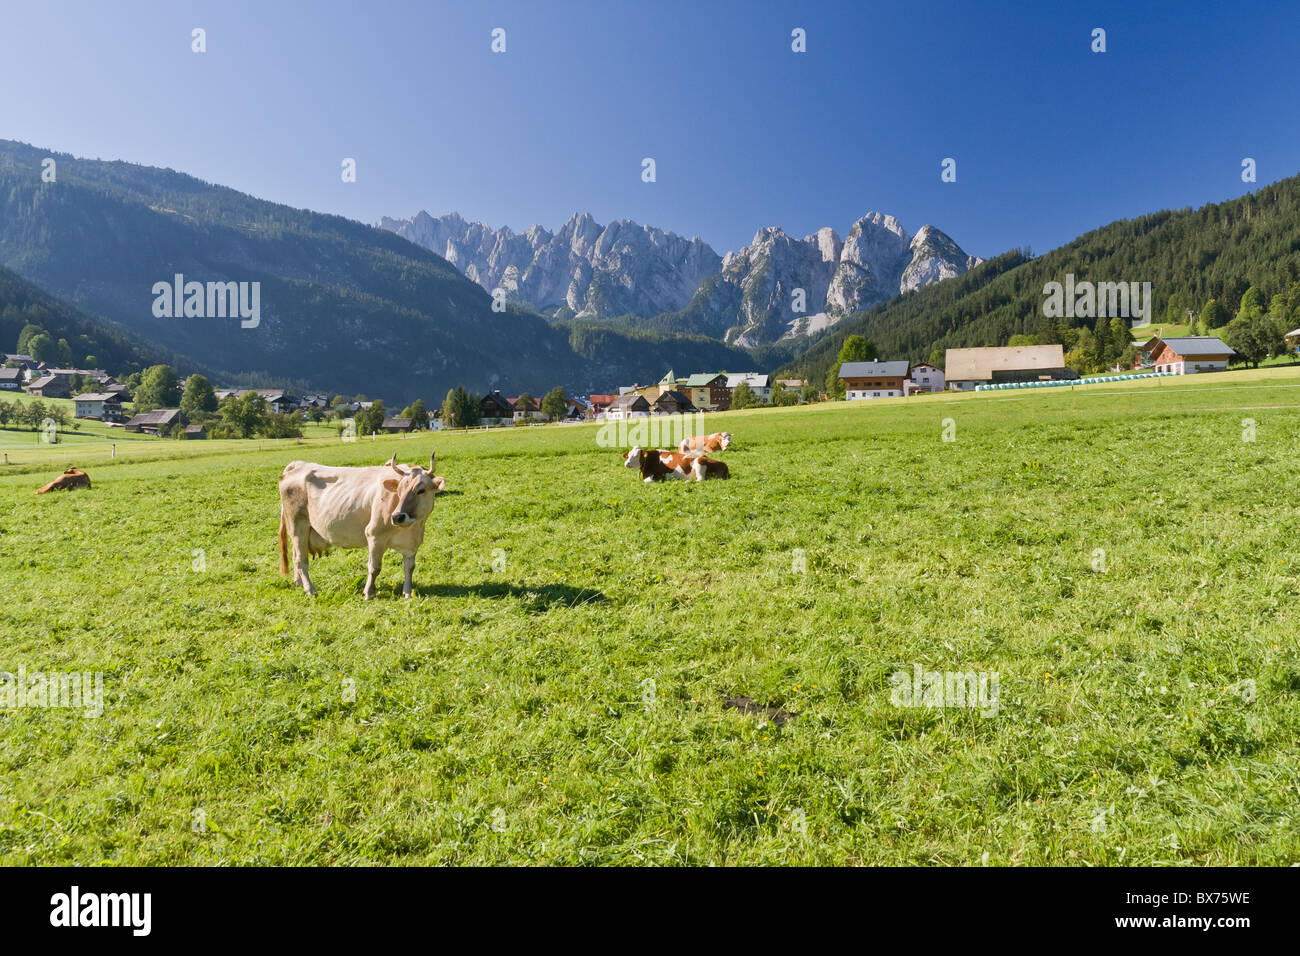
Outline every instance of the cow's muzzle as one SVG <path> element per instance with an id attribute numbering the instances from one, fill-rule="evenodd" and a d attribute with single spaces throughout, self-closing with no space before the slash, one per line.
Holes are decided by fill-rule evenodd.
<path id="1" fill-rule="evenodd" d="M 412 519 L 404 512 L 398 512 L 392 515 L 392 522 L 397 525 L 403 525 L 407 523 Z"/>

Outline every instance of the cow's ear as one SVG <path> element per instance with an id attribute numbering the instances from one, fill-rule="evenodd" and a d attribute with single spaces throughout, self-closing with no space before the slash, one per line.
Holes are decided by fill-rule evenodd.
<path id="1" fill-rule="evenodd" d="M 382 482 L 385 489 L 391 492 L 396 492 L 400 483 L 395 479 L 387 479 Z"/>
<path id="2" fill-rule="evenodd" d="M 433 478 L 433 486 L 436 494 L 442 492 L 445 488 L 445 478 L 440 476 Z"/>

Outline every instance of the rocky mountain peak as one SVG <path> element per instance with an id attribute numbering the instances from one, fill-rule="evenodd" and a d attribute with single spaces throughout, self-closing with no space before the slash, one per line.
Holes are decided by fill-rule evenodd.
<path id="1" fill-rule="evenodd" d="M 757 345 L 783 337 L 813 333 L 854 312 L 868 309 L 905 291 L 958 275 L 982 261 L 963 252 L 949 236 L 928 224 L 912 236 L 896 217 L 872 210 L 852 223 L 846 239 L 828 225 L 799 240 L 777 226 L 759 227 L 749 245 L 720 257 L 707 243 L 622 218 L 603 226 L 589 213 L 575 213 L 554 233 L 536 224 L 520 235 L 478 222 L 468 223 L 456 212 L 435 218 L 423 211 L 406 220 L 383 218 L 378 224 L 438 253 L 487 290 L 504 288 L 508 295 L 556 317 L 607 318 L 632 314 L 649 317 L 691 309 L 703 331 L 742 345 Z"/>

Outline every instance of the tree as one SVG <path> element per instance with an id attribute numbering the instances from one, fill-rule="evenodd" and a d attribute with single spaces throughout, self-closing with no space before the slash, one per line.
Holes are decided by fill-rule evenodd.
<path id="1" fill-rule="evenodd" d="M 778 382 L 773 386 L 772 393 L 772 405 L 782 407 L 797 405 L 799 401 L 799 394 L 797 390 L 791 389 L 787 389 L 784 384 Z"/>
<path id="2" fill-rule="evenodd" d="M 819 392 L 816 386 L 810 383 L 803 385 L 801 392 L 801 400 L 805 403 L 813 403 L 819 399 Z"/>
<path id="3" fill-rule="evenodd" d="M 1252 320 L 1265 314 L 1262 294 L 1256 286 L 1252 285 L 1243 293 L 1236 318 Z"/>
<path id="4" fill-rule="evenodd" d="M 38 400 L 20 407 L 19 414 L 21 418 L 21 422 L 29 426 L 34 430 L 39 428 L 47 416 L 45 404 Z"/>
<path id="5" fill-rule="evenodd" d="M 429 420 L 429 414 L 425 405 L 422 399 L 417 398 L 411 405 L 402 410 L 402 417 L 410 418 L 412 422 L 412 428 L 420 430 L 427 429 Z"/>
<path id="6" fill-rule="evenodd" d="M 10 421 L 14 419 L 15 405 L 0 398 L 0 427 L 7 428 Z"/>
<path id="7" fill-rule="evenodd" d="M 839 363 L 849 362 L 872 361 L 877 357 L 877 351 L 874 344 L 861 335 L 854 334 L 847 337 L 842 345 L 839 355 Z"/>
<path id="8" fill-rule="evenodd" d="M 237 398 L 233 396 L 228 397 L 221 403 L 220 410 L 222 423 L 232 436 L 239 438 L 250 438 L 264 429 L 267 419 L 267 409 L 265 399 L 253 391 Z"/>
<path id="9" fill-rule="evenodd" d="M 1274 320 L 1252 309 L 1247 310 L 1243 301 L 1243 310 L 1228 326 L 1225 336 L 1228 345 L 1238 353 L 1239 357 L 1255 368 L 1266 358 L 1284 353 L 1286 349 L 1283 331 Z"/>
<path id="10" fill-rule="evenodd" d="M 1182 324 L 1187 317 L 1186 313 L 1188 309 L 1185 298 L 1181 292 L 1175 291 L 1170 296 L 1166 304 L 1165 315 L 1165 322 L 1169 324 Z"/>
<path id="11" fill-rule="evenodd" d="M 1109 334 L 1112 358 L 1117 359 L 1121 365 L 1125 367 L 1123 359 L 1126 352 L 1133 343 L 1133 338 L 1130 326 L 1127 319 L 1117 316 L 1111 319 L 1109 327 Z"/>
<path id="12" fill-rule="evenodd" d="M 733 411 L 757 406 L 761 403 L 747 382 L 741 381 L 733 391 L 730 407 Z"/>
<path id="13" fill-rule="evenodd" d="M 218 403 L 213 388 L 204 375 L 194 374 L 187 379 L 179 404 L 180 411 L 188 421 L 196 423 L 217 411 Z"/>
<path id="14" fill-rule="evenodd" d="M 1216 299 L 1210 299 L 1200 311 L 1200 318 L 1203 328 L 1208 331 L 1219 328 L 1226 324 L 1228 318 L 1226 310 Z"/>
<path id="15" fill-rule="evenodd" d="M 934 348 L 931 352 L 928 363 L 936 368 L 943 369 L 946 358 L 946 353 L 944 349 Z"/>
<path id="16" fill-rule="evenodd" d="M 457 427 L 474 427 L 480 423 L 482 415 L 480 400 L 479 396 L 458 385 L 456 390 L 458 414 L 456 419 Z"/>
<path id="17" fill-rule="evenodd" d="M 462 386 L 458 386 L 448 392 L 442 408 L 444 426 L 458 428 L 471 427 L 478 424 L 481 417 L 479 399 L 470 393 Z"/>
<path id="18" fill-rule="evenodd" d="M 515 406 L 516 412 L 523 413 L 526 420 L 529 417 L 531 412 L 535 411 L 537 407 L 535 399 L 528 392 L 524 392 L 516 399 Z"/>
<path id="19" fill-rule="evenodd" d="M 362 435 L 379 433 L 382 429 L 382 424 L 387 415 L 383 400 L 375 400 L 368 409 L 364 408 L 358 411 L 355 417 L 358 433 Z"/>
<path id="20" fill-rule="evenodd" d="M 826 380 L 826 390 L 828 397 L 834 400 L 843 400 L 846 395 L 846 385 L 843 379 L 839 378 L 839 365 L 829 369 Z"/>
<path id="21" fill-rule="evenodd" d="M 16 344 L 16 352 L 20 354 L 26 354 L 30 355 L 30 340 L 37 335 L 46 334 L 40 326 L 28 322 L 22 329 L 19 334 Z"/>
<path id="22" fill-rule="evenodd" d="M 179 381 L 174 371 L 167 364 L 153 365 L 145 370 L 141 377 L 139 385 L 133 392 L 136 411 L 147 411 L 160 408 L 173 408 L 178 406 L 181 395 Z"/>
<path id="23" fill-rule="evenodd" d="M 567 397 L 563 388 L 558 386 L 548 392 L 541 402 L 541 410 L 551 421 L 560 421 L 568 414 L 568 404 Z"/>
<path id="24" fill-rule="evenodd" d="M 259 428 L 259 433 L 268 438 L 286 438 L 302 436 L 302 418 L 297 412 L 289 413 L 277 413 L 273 412 L 266 415 Z"/>
<path id="25" fill-rule="evenodd" d="M 57 345 L 50 335 L 42 331 L 27 341 L 28 354 L 37 362 L 58 363 L 58 349 Z"/>

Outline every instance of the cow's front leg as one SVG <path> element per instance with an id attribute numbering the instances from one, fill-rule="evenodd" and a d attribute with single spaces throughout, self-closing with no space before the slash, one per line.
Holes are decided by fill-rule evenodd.
<path id="1" fill-rule="evenodd" d="M 368 572 L 367 581 L 363 593 L 364 600 L 371 600 L 375 594 L 377 579 L 382 568 L 382 557 L 384 549 L 375 539 L 368 539 Z"/>
<path id="2" fill-rule="evenodd" d="M 403 557 L 404 582 L 403 591 L 403 597 L 408 599 L 413 596 L 413 572 L 415 561 L 415 554 L 410 554 Z"/>

